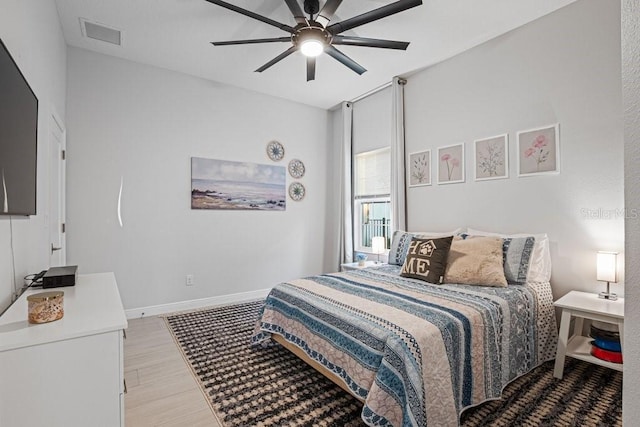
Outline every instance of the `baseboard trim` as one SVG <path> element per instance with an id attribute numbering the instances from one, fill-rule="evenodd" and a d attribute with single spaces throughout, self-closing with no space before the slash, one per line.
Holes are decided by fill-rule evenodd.
<path id="1" fill-rule="evenodd" d="M 259 290 L 218 296 L 158 305 L 137 308 L 125 310 L 127 319 L 132 319 L 183 311 L 207 307 L 244 302 L 264 298 L 268 295 L 270 289 L 263 289 Z"/>

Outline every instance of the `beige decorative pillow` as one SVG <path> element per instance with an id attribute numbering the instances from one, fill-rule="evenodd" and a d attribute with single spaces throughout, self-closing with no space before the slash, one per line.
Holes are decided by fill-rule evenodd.
<path id="1" fill-rule="evenodd" d="M 456 236 L 453 240 L 449 252 L 444 279 L 444 283 L 504 287 L 508 285 L 505 277 L 503 263 L 503 239 L 499 237 L 485 237 L 473 236 L 466 239 Z"/>

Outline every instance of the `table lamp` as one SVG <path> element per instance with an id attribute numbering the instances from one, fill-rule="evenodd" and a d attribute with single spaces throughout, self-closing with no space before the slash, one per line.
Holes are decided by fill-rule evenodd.
<path id="1" fill-rule="evenodd" d="M 382 236 L 375 236 L 373 237 L 372 238 L 372 251 L 373 253 L 378 255 L 377 262 L 375 263 L 379 264 L 380 262 L 380 254 L 385 252 L 385 238 Z"/>
<path id="2" fill-rule="evenodd" d="M 597 280 L 607 282 L 607 287 L 606 292 L 599 292 L 599 298 L 611 300 L 617 300 L 617 295 L 610 292 L 610 282 L 617 283 L 617 252 L 609 252 L 599 251 L 597 254 Z"/>

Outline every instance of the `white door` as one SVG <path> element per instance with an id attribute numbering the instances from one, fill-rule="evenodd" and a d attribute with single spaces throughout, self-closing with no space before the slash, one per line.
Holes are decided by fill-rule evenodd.
<path id="1" fill-rule="evenodd" d="M 49 219 L 48 223 L 50 238 L 50 266 L 62 266 L 66 264 L 65 218 L 65 154 L 66 138 L 64 126 L 61 121 L 53 114 L 50 119 L 49 142 Z"/>

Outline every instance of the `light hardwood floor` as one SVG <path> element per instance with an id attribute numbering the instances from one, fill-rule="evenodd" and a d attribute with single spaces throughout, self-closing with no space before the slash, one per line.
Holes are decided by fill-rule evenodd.
<path id="1" fill-rule="evenodd" d="M 217 422 L 201 390 L 165 324 L 164 319 L 157 317 L 129 320 L 129 326 L 126 332 L 127 338 L 124 342 L 124 363 L 127 392 L 125 396 L 125 423 L 127 427 L 168 426 L 203 426 L 220 427 Z"/>

